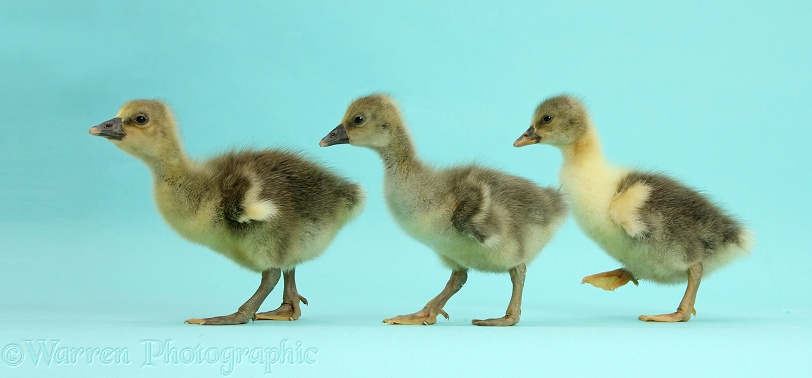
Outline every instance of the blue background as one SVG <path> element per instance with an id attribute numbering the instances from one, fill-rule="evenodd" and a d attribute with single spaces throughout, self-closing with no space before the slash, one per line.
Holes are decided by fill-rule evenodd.
<path id="1" fill-rule="evenodd" d="M 274 348 L 283 342 L 317 350 L 314 363 L 276 363 L 272 372 L 281 375 L 441 375 L 533 373 L 544 376 L 723 375 L 812 376 L 812 286 L 809 274 L 810 153 L 809 148 L 812 88 L 812 3 L 803 1 L 744 2 L 552 1 L 323 1 L 317 2 L 3 1 L 0 6 L 0 260 L 0 375 L 218 375 L 223 361 L 192 363 L 169 359 L 146 365 L 146 340 L 161 340 L 178 349 Z M 469 319 L 503 315 L 510 294 L 509 276 L 473 272 L 464 288 L 445 306 L 452 319 L 429 327 L 381 325 L 382 318 L 416 311 L 441 290 L 450 274 L 428 248 L 407 237 L 391 219 L 382 201 L 382 164 L 373 152 L 349 146 L 318 148 L 318 141 L 339 122 L 347 105 L 356 97 L 380 90 L 399 100 L 421 157 L 439 167 L 475 161 L 549 185 L 556 185 L 561 154 L 546 145 L 514 149 L 511 144 L 527 127 L 534 108 L 543 98 L 564 92 L 581 96 L 591 111 L 608 158 L 615 163 L 663 170 L 706 192 L 755 230 L 758 242 L 752 255 L 703 280 L 698 297 L 698 316 L 683 324 L 639 323 L 637 315 L 672 311 L 685 288 L 644 283 L 607 292 L 578 284 L 583 276 L 619 267 L 569 221 L 528 270 L 521 324 L 507 328 L 478 328 Z M 112 117 L 123 102 L 135 98 L 162 98 L 174 106 L 188 154 L 197 159 L 240 146 L 294 147 L 364 185 L 369 195 L 367 209 L 343 231 L 322 257 L 297 269 L 299 291 L 311 301 L 297 322 L 256 322 L 241 326 L 213 328 L 182 324 L 185 318 L 230 314 L 255 291 L 260 278 L 203 247 L 183 241 L 163 223 L 151 198 L 151 176 L 144 165 L 103 140 L 86 134 L 89 127 Z M 34 360 L 32 339 L 70 348 L 118 348 L 129 352 L 127 363 L 109 365 L 83 357 L 67 365 Z M 232 374 L 259 376 L 265 367 L 242 361 Z M 276 289 L 262 309 L 275 309 L 281 294 Z"/>

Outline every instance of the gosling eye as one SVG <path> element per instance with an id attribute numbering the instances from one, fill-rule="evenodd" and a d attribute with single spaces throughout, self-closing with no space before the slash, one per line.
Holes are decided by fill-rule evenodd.
<path id="1" fill-rule="evenodd" d="M 361 115 L 356 115 L 353 119 L 353 123 L 356 125 L 361 125 L 365 120 L 365 118 Z"/>
<path id="2" fill-rule="evenodd" d="M 147 116 L 142 114 L 137 114 L 133 119 L 136 124 L 143 125 L 147 123 L 148 122 L 148 118 Z"/>
<path id="3" fill-rule="evenodd" d="M 553 118 L 553 116 L 551 115 L 544 115 L 541 120 L 541 122 L 545 124 L 551 122 Z"/>

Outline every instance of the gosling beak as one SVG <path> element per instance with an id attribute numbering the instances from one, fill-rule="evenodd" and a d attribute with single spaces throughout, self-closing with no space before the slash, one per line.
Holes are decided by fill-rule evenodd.
<path id="1" fill-rule="evenodd" d="M 320 141 L 320 147 L 326 147 L 338 144 L 345 144 L 349 143 L 349 137 L 347 136 L 346 129 L 342 123 L 335 128 L 326 136 Z"/>
<path id="2" fill-rule="evenodd" d="M 533 144 L 536 144 L 540 142 L 540 137 L 536 134 L 535 130 L 532 126 L 522 134 L 513 144 L 514 147 L 521 147 Z"/>
<path id="3" fill-rule="evenodd" d="M 109 120 L 104 122 L 98 125 L 94 126 L 89 129 L 89 133 L 96 136 L 100 136 L 109 139 L 121 140 L 124 138 L 125 134 L 122 128 L 122 119 L 118 117 Z"/>

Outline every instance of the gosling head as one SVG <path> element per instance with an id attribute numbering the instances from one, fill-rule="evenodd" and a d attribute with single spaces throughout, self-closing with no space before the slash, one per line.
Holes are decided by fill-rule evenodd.
<path id="1" fill-rule="evenodd" d="M 386 95 L 380 94 L 373 94 L 356 100 L 349 106 L 340 124 L 320 141 L 320 146 L 325 147 L 340 144 L 349 144 L 379 150 L 386 149 L 397 136 L 404 133 L 400 111 L 394 101 Z"/>
<path id="2" fill-rule="evenodd" d="M 126 152 L 139 158 L 144 159 L 157 158 L 168 148 L 177 148 L 178 139 L 176 125 L 173 114 L 167 105 L 157 100 L 133 100 L 124 104 L 113 119 L 104 122 L 90 128 L 89 133 L 93 135 L 104 137 Z"/>
<path id="3" fill-rule="evenodd" d="M 531 121 L 531 126 L 513 143 L 514 147 L 521 147 L 533 144 L 548 144 L 561 147 L 575 143 L 588 129 L 589 125 L 586 109 L 580 101 L 570 96 L 563 95 L 550 98 L 542 102 L 536 109 Z"/>

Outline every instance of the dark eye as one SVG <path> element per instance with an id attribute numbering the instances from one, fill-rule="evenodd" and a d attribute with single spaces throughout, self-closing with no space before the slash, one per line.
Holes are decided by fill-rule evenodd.
<path id="1" fill-rule="evenodd" d="M 138 114 L 140 115 L 136 115 L 133 119 L 136 124 L 143 125 L 147 123 L 148 121 L 148 117 L 142 114 Z"/>
<path id="2" fill-rule="evenodd" d="M 353 119 L 353 123 L 357 125 L 363 124 L 362 123 L 366 120 L 365 119 L 364 117 L 360 115 L 356 115 Z"/>
<path id="3" fill-rule="evenodd" d="M 544 115 L 541 120 L 543 124 L 544 123 L 550 123 L 553 118 L 553 116 L 549 115 Z"/>

